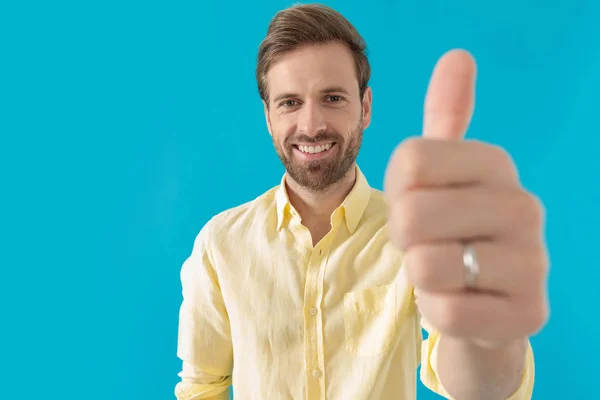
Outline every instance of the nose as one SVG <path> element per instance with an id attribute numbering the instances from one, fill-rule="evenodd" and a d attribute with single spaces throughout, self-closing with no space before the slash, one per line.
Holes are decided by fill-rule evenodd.
<path id="1" fill-rule="evenodd" d="M 299 111 L 298 116 L 298 128 L 300 132 L 309 136 L 315 136 L 318 134 L 326 131 L 326 120 L 322 108 L 317 104 L 306 102 Z"/>

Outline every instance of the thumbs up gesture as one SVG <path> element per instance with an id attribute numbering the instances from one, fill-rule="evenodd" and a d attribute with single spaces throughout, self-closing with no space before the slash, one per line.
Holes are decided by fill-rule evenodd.
<path id="1" fill-rule="evenodd" d="M 444 55 L 435 67 L 426 96 L 422 136 L 404 141 L 394 151 L 386 172 L 385 191 L 389 206 L 389 231 L 392 242 L 404 251 L 406 272 L 415 289 L 419 310 L 430 325 L 444 335 L 467 340 L 480 346 L 496 346 L 529 336 L 542 328 L 548 317 L 546 285 L 548 266 L 547 252 L 543 238 L 544 212 L 539 200 L 521 187 L 515 165 L 506 151 L 497 146 L 463 139 L 473 112 L 476 68 L 473 58 L 463 50 L 453 50 Z"/>

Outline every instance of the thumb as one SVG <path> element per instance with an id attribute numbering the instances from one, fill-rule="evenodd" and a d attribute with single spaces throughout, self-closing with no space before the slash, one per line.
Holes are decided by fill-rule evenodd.
<path id="1" fill-rule="evenodd" d="M 467 52 L 463 50 L 452 50 L 443 55 L 437 63 L 432 74 L 426 96 L 424 107 L 423 136 L 427 138 L 440 139 L 463 139 L 471 119 L 474 107 L 476 67 L 473 57 Z"/>

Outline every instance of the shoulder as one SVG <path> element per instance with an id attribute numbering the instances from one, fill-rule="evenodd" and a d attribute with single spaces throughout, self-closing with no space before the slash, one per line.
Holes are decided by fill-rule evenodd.
<path id="1" fill-rule="evenodd" d="M 238 237 L 242 235 L 248 234 L 251 226 L 256 221 L 265 221 L 268 217 L 276 208 L 276 194 L 279 187 L 275 186 L 252 200 L 234 207 L 224 210 L 210 218 L 202 228 L 198 235 L 198 239 L 208 245 L 212 245 L 221 243 L 228 238 L 234 236 Z"/>

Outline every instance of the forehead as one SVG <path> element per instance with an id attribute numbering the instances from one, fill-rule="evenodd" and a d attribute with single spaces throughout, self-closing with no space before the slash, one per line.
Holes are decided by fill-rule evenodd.
<path id="1" fill-rule="evenodd" d="M 339 43 L 326 43 L 328 44 L 308 45 L 285 54 L 272 65 L 267 75 L 267 84 L 271 95 L 282 92 L 308 93 L 332 86 L 341 86 L 351 93 L 358 92 L 358 83 L 355 66 L 354 59 L 350 50 L 347 46 Z"/>

